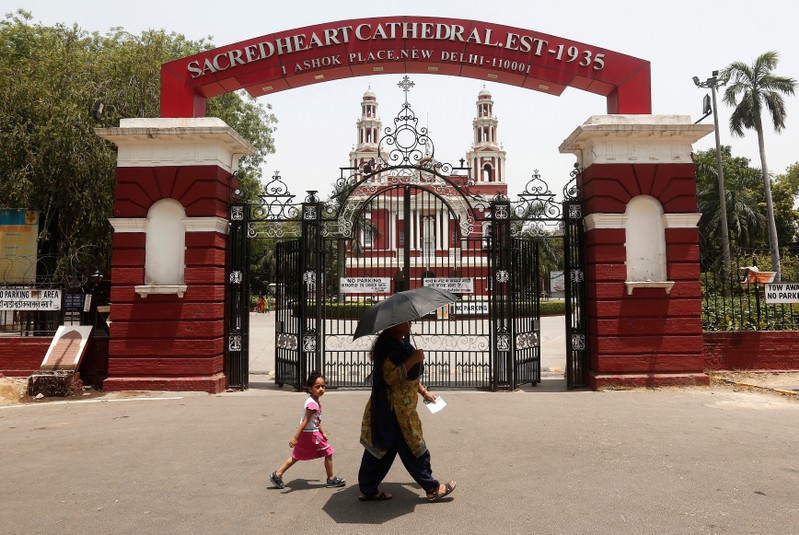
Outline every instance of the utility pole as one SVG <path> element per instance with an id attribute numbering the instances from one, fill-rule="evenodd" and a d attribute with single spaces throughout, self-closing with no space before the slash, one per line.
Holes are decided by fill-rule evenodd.
<path id="1" fill-rule="evenodd" d="M 714 120 L 715 139 L 719 196 L 720 206 L 720 220 L 722 236 L 723 254 L 723 259 L 725 272 L 728 270 L 730 262 L 729 230 L 728 229 L 726 199 L 726 192 L 724 180 L 718 119 L 716 89 L 726 83 L 718 78 L 719 70 L 714 70 L 711 77 L 703 82 L 696 76 L 692 77 L 695 84 L 698 88 L 710 88 L 712 96 L 712 109 Z"/>

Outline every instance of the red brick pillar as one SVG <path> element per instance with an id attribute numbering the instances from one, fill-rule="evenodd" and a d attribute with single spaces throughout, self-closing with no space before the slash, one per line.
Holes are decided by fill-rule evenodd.
<path id="1" fill-rule="evenodd" d="M 98 129 L 98 135 L 118 145 L 114 215 L 111 221 L 114 228 L 111 278 L 110 335 L 108 377 L 103 384 L 104 390 L 191 390 L 218 392 L 225 388 L 224 357 L 227 221 L 232 189 L 238 185 L 233 175 L 240 157 L 252 153 L 252 147 L 222 121 L 214 118 L 193 119 L 123 119 L 119 128 Z"/>
<path id="2" fill-rule="evenodd" d="M 698 222 L 695 166 L 691 160 L 692 144 L 712 130 L 710 125 L 693 125 L 688 116 L 610 115 L 592 117 L 577 129 L 560 147 L 561 152 L 574 152 L 583 171 L 579 185 L 584 199 L 587 314 L 587 343 L 589 354 L 589 383 L 591 387 L 685 384 L 707 384 L 708 378 L 704 372 L 699 255 Z"/>

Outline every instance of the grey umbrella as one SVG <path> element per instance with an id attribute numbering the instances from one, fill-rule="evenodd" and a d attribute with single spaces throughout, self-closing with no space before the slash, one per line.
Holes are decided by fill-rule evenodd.
<path id="1" fill-rule="evenodd" d="M 418 319 L 439 308 L 456 301 L 458 297 L 454 294 L 434 287 L 426 286 L 397 293 L 368 309 L 358 323 L 353 339 L 381 331 L 404 322 Z"/>

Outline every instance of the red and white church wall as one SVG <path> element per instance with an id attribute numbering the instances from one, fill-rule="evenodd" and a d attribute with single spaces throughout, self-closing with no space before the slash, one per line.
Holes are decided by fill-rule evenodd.
<path id="1" fill-rule="evenodd" d="M 105 390 L 154 389 L 220 391 L 225 388 L 224 361 L 226 257 L 229 202 L 237 181 L 233 175 L 240 157 L 253 153 L 251 146 L 221 120 L 213 118 L 189 119 L 122 119 L 120 127 L 99 129 L 97 133 L 118 146 L 118 165 L 116 173 L 116 195 L 113 219 L 111 313 L 108 377 L 102 385 Z"/>
<path id="2" fill-rule="evenodd" d="M 707 384 L 708 378 L 704 371 L 698 236 L 695 167 L 691 159 L 692 144 L 712 130 L 708 125 L 693 125 L 688 116 L 606 115 L 591 117 L 560 146 L 561 152 L 574 153 L 584 170 L 579 180 L 584 203 L 587 304 L 587 344 L 589 353 L 590 387 L 597 388 L 613 385 Z"/>

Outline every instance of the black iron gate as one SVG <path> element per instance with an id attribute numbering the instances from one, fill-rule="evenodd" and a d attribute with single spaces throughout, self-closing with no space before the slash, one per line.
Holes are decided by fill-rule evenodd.
<path id="1" fill-rule="evenodd" d="M 492 289 L 490 239 L 462 232 L 461 222 L 465 217 L 450 200 L 429 187 L 431 179 L 411 175 L 384 180 L 381 185 L 353 191 L 348 200 L 348 205 L 325 231 L 323 289 L 321 305 L 323 321 L 321 354 L 327 381 L 331 386 L 363 386 L 371 370 L 370 353 L 372 337 L 352 341 L 352 334 L 363 311 L 379 300 L 399 291 L 429 285 L 448 289 L 461 296 L 458 302 L 416 322 L 413 327 L 414 343 L 426 351 L 426 383 L 432 387 L 451 387 L 486 388 L 490 387 L 491 365 L 489 353 L 490 323 L 488 304 Z"/>
<path id="2" fill-rule="evenodd" d="M 514 344 L 514 388 L 525 383 L 537 384 L 541 379 L 540 313 L 541 281 L 539 265 L 539 244 L 537 240 L 514 238 L 512 248 L 512 288 L 513 293 L 511 318 L 512 332 Z"/>
<path id="3" fill-rule="evenodd" d="M 301 356 L 300 339 L 300 315 L 297 309 L 300 299 L 300 256 L 301 244 L 300 240 L 290 240 L 276 243 L 276 267 L 275 278 L 276 282 L 274 300 L 275 328 L 275 374 L 279 385 L 288 384 L 298 389 L 302 383 L 302 378 L 306 375 L 308 364 Z"/>
<path id="4" fill-rule="evenodd" d="M 228 256 L 228 284 L 226 294 L 225 332 L 226 332 L 225 372 L 229 389 L 247 389 L 249 384 L 249 275 L 248 264 L 250 243 L 247 234 L 250 208 L 248 204 L 235 202 L 231 205 Z"/>
<path id="5" fill-rule="evenodd" d="M 586 345 L 585 298 L 584 254 L 582 206 L 576 194 L 571 199 L 563 203 L 564 263 L 565 303 L 566 345 L 566 379 L 568 388 L 586 387 L 588 383 L 588 353 Z"/>
<path id="6" fill-rule="evenodd" d="M 426 382 L 430 387 L 512 389 L 541 381 L 540 311 L 543 288 L 540 265 L 542 242 L 562 238 L 566 292 L 567 383 L 570 388 L 586 386 L 586 364 L 582 254 L 582 220 L 575 171 L 564 191 L 564 203 L 558 203 L 537 172 L 515 202 L 500 193 L 488 200 L 475 191 L 467 168 L 436 162 L 432 142 L 406 103 L 378 145 L 377 159 L 358 168 L 344 168 L 331 198 L 324 203 L 310 190 L 304 202 L 297 205 L 280 177 L 275 175 L 255 205 L 233 205 L 231 215 L 231 260 L 226 371 L 230 387 L 247 388 L 249 298 L 247 284 L 247 239 L 260 236 L 277 239 L 275 289 L 275 381 L 299 388 L 310 369 L 321 369 L 332 387 L 363 387 L 369 383 L 371 336 L 352 341 L 357 321 L 366 308 L 395 292 L 427 285 L 441 286 L 461 295 L 458 302 L 414 323 L 414 342 L 426 351 Z"/>

